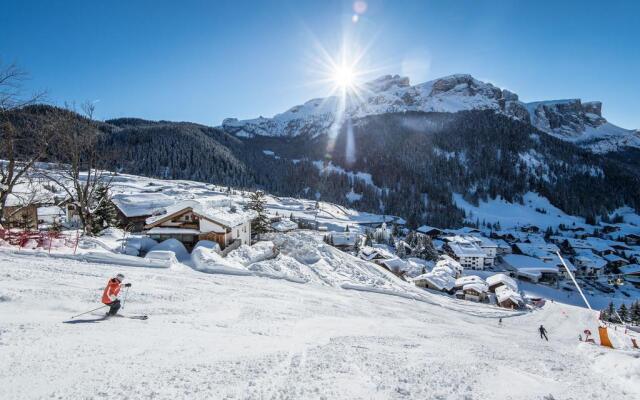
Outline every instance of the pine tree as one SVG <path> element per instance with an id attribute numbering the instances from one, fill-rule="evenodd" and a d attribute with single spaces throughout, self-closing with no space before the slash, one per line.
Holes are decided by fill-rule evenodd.
<path id="1" fill-rule="evenodd" d="M 269 228 L 269 220 L 266 214 L 265 208 L 266 200 L 264 192 L 259 190 L 254 192 L 250 195 L 249 201 L 246 208 L 254 211 L 257 213 L 257 217 L 252 220 L 251 226 L 252 232 L 258 235 L 268 232 Z"/>
<path id="2" fill-rule="evenodd" d="M 607 318 L 606 320 L 610 322 L 616 321 L 617 319 L 616 315 L 615 314 L 615 307 L 613 303 L 614 302 L 610 302 L 606 311 Z"/>
<path id="3" fill-rule="evenodd" d="M 349 231 L 349 225 L 346 225 L 345 230 L 346 233 L 350 232 Z"/>
<path id="4" fill-rule="evenodd" d="M 621 318 L 622 322 L 627 322 L 629 317 L 629 313 L 627 308 L 625 304 L 623 303 L 618 310 L 619 318 L 620 320 Z"/>
<path id="5" fill-rule="evenodd" d="M 638 300 L 632 304 L 632 310 L 631 308 L 630 318 L 631 322 L 635 325 L 640 325 L 640 300 Z"/>
<path id="6" fill-rule="evenodd" d="M 403 241 L 400 241 L 396 242 L 396 254 L 399 258 L 403 258 L 402 259 L 406 257 L 406 252 L 405 245 Z"/>
<path id="7" fill-rule="evenodd" d="M 92 224 L 91 229 L 91 233 L 96 234 L 110 226 L 115 226 L 118 221 L 118 215 L 117 210 L 110 197 L 108 187 L 104 185 L 101 185 L 96 189 L 95 200 L 97 204 L 91 220 Z"/>

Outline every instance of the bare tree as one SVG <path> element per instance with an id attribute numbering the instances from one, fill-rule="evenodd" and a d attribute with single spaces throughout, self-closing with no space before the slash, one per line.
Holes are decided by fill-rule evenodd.
<path id="1" fill-rule="evenodd" d="M 63 131 L 60 137 L 61 145 L 61 162 L 53 168 L 42 172 L 46 177 L 61 187 L 66 192 L 69 202 L 75 206 L 77 212 L 85 234 L 90 235 L 94 234 L 94 215 L 101 202 L 109 200 L 99 194 L 110 187 L 114 174 L 104 169 L 106 158 L 98 146 L 101 134 L 94 119 L 95 104 L 86 101 L 81 107 L 85 117 L 80 116 L 73 111 L 66 114 Z"/>
<path id="2" fill-rule="evenodd" d="M 47 127 L 31 132 L 21 132 L 11 121 L 9 117 L 10 112 L 40 101 L 44 98 L 44 93 L 38 93 L 25 97 L 23 95 L 23 82 L 28 78 L 28 74 L 14 64 L 9 64 L 4 67 L 0 61 L 0 157 L 3 161 L 0 161 L 0 221 L 5 222 L 5 207 L 7 199 L 17 183 L 30 171 L 36 162 L 42 158 L 52 137 L 55 133 L 55 129 Z"/>

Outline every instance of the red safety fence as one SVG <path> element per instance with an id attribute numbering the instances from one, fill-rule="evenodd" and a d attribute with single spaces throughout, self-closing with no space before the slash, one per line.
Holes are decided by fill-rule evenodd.
<path id="1" fill-rule="evenodd" d="M 75 255 L 79 239 L 79 231 L 73 232 L 40 231 L 36 231 L 9 229 L 0 229 L 0 238 L 7 244 L 21 248 L 41 248 L 46 249 L 49 253 L 53 249 L 64 247 L 73 248 Z"/>

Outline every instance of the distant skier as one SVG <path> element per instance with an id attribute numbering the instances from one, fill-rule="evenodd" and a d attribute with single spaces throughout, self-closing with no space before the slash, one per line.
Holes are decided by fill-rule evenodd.
<path id="1" fill-rule="evenodd" d="M 107 316 L 111 316 L 116 315 L 121 306 L 120 301 L 117 297 L 121 289 L 122 282 L 124 278 L 123 274 L 119 273 L 113 278 L 109 280 L 107 285 L 104 290 L 102 298 L 102 303 L 106 305 L 110 306 L 110 310 L 107 312 Z M 127 283 L 123 285 L 126 287 L 130 287 L 132 283 Z"/>
<path id="2" fill-rule="evenodd" d="M 543 325 L 540 325 L 539 330 L 541 340 L 543 338 L 548 341 L 548 338 L 546 334 L 547 332 Z"/>
<path id="3" fill-rule="evenodd" d="M 501 328 L 502 324 L 502 318 L 499 318 L 498 324 Z"/>

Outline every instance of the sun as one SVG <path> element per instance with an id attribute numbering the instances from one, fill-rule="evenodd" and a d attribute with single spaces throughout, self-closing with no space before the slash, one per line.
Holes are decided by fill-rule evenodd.
<path id="1" fill-rule="evenodd" d="M 335 85 L 339 88 L 343 90 L 349 89 L 353 89 L 355 85 L 356 74 L 353 68 L 345 65 L 339 65 L 334 67 L 333 75 L 332 77 Z"/>

